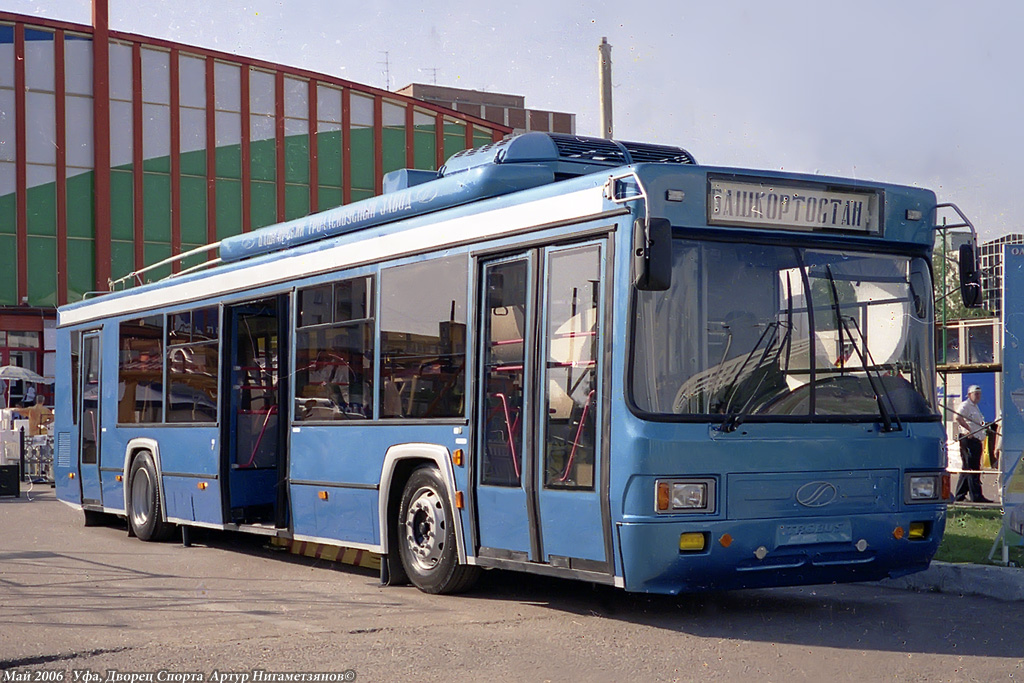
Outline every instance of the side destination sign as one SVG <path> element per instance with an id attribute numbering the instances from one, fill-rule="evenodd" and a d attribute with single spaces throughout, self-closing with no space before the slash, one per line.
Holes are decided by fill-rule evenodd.
<path id="1" fill-rule="evenodd" d="M 265 227 L 255 231 L 225 238 L 220 242 L 219 255 L 222 261 L 234 261 L 347 233 L 376 225 L 411 217 L 489 197 L 498 196 L 552 182 L 553 176 L 551 171 L 541 166 L 523 164 L 503 166 L 498 165 L 479 167 L 388 194 L 371 198 L 286 222 Z"/>
<path id="2" fill-rule="evenodd" d="M 708 225 L 744 226 L 806 231 L 825 230 L 864 233 L 876 233 L 880 231 L 879 210 L 879 193 L 873 191 L 855 192 L 810 186 L 783 184 L 766 180 L 754 182 L 709 178 L 708 203 Z"/>

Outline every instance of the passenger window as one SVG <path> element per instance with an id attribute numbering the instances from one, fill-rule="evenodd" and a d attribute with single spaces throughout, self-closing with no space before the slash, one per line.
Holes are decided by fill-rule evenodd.
<path id="1" fill-rule="evenodd" d="M 380 413 L 381 417 L 428 418 L 464 417 L 465 409 L 466 316 L 468 260 L 464 255 L 395 267 L 383 271 L 381 277 L 381 398 Z"/>
<path id="2" fill-rule="evenodd" d="M 157 315 L 120 323 L 119 331 L 119 354 L 118 423 L 152 423 L 161 422 L 163 418 L 163 341 L 164 333 L 163 316 Z"/>
<path id="3" fill-rule="evenodd" d="M 486 266 L 486 298 L 483 316 L 483 353 L 484 431 L 481 482 L 489 485 L 520 486 L 524 453 L 523 438 L 526 348 L 525 344 L 528 291 L 528 267 L 525 259 Z"/>
<path id="4" fill-rule="evenodd" d="M 545 487 L 593 489 L 595 454 L 597 443 L 597 368 L 600 332 L 600 248 L 593 246 L 553 252 L 548 259 L 548 291 L 546 303 L 546 349 L 547 353 L 545 395 Z"/>
<path id="5" fill-rule="evenodd" d="M 167 339 L 168 389 L 165 395 L 166 421 L 170 423 L 217 423 L 219 350 L 219 311 L 217 307 L 171 314 L 168 320 Z"/>
<path id="6" fill-rule="evenodd" d="M 374 358 L 373 277 L 361 277 L 299 291 L 300 327 L 296 336 L 296 390 L 295 421 L 329 421 L 372 418 Z"/>

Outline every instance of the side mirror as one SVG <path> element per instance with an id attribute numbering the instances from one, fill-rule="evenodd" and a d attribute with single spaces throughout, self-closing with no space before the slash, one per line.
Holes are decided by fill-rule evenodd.
<path id="1" fill-rule="evenodd" d="M 978 267 L 973 244 L 968 243 L 960 246 L 959 251 L 959 268 L 961 296 L 964 306 L 968 308 L 976 308 L 981 306 L 982 299 L 981 273 Z"/>
<path id="2" fill-rule="evenodd" d="M 645 220 L 637 219 L 634 224 L 634 238 L 633 267 L 636 288 L 646 291 L 664 291 L 669 289 L 671 283 L 672 263 L 672 230 L 670 222 L 663 218 L 652 218 Z"/>

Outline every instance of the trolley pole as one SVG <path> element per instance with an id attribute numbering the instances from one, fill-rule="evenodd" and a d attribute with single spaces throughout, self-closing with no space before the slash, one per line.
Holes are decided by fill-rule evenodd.
<path id="1" fill-rule="evenodd" d="M 611 64 L 611 46 L 607 41 L 607 37 L 602 37 L 602 41 L 599 47 L 599 68 L 601 123 L 601 137 L 608 139 L 613 138 L 612 103 Z"/>

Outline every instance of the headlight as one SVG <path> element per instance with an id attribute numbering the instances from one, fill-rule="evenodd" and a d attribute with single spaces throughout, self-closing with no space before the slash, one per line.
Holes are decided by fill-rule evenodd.
<path id="1" fill-rule="evenodd" d="M 655 508 L 658 513 L 710 513 L 715 511 L 715 479 L 700 479 L 672 480 L 656 480 Z"/>
<path id="2" fill-rule="evenodd" d="M 672 483 L 671 501 L 673 509 L 700 509 L 706 507 L 707 499 L 707 483 Z"/>
<path id="3" fill-rule="evenodd" d="M 932 476 L 924 477 L 911 477 L 911 499 L 915 500 L 924 499 L 931 499 L 936 497 L 937 483 L 936 478 Z"/>
<path id="4" fill-rule="evenodd" d="M 936 474 L 911 474 L 905 479 L 906 485 L 905 492 L 906 490 L 905 502 L 932 502 L 940 500 L 940 475 Z"/>

